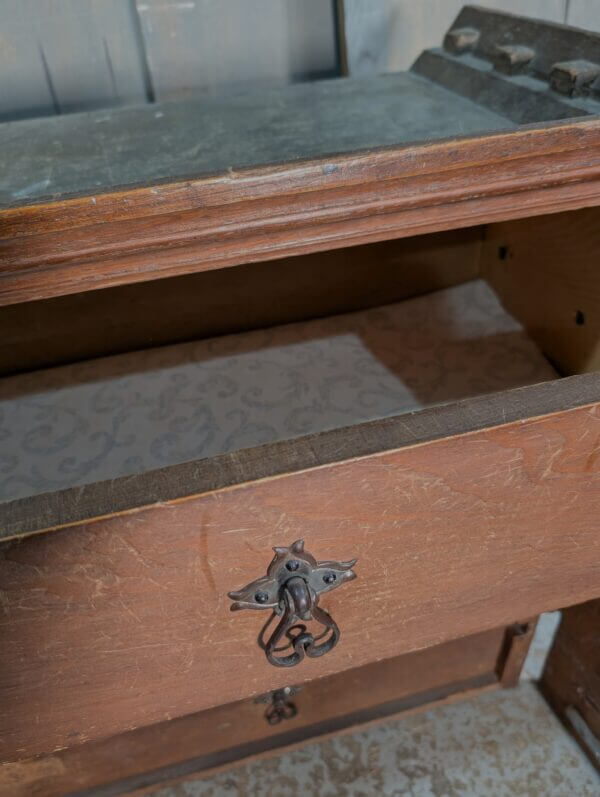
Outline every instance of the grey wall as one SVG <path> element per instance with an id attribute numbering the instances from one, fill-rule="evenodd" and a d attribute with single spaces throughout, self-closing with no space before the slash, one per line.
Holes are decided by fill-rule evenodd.
<path id="1" fill-rule="evenodd" d="M 338 74 L 337 14 L 343 11 L 348 71 L 355 75 L 407 69 L 423 49 L 438 45 L 465 0 L 0 0 L 0 120 L 74 111 L 176 97 L 191 91 L 211 93 L 242 90 L 248 86 L 282 84 Z M 600 0 L 475 0 L 478 4 L 600 30 Z"/>
<path id="2" fill-rule="evenodd" d="M 168 98 L 189 91 L 212 92 L 234 90 L 253 84 L 279 84 L 336 74 L 338 70 L 336 20 L 333 0 L 0 0 L 0 120 L 56 113 Z"/>

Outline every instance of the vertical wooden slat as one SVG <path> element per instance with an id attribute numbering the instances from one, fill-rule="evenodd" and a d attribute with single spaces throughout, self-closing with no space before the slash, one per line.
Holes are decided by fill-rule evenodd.
<path id="1" fill-rule="evenodd" d="M 25 1 L 21 0 L 0 0 L 1 25 L 0 32 L 0 120 L 31 115 L 43 115 L 57 113 L 56 101 L 42 45 L 32 31 Z"/>
<path id="2" fill-rule="evenodd" d="M 0 96 L 0 114 L 3 119 L 38 115 L 42 113 L 68 112 L 146 100 L 147 92 L 144 77 L 144 64 L 137 34 L 135 11 L 129 0 L 53 0 L 47 3 L 36 0 L 0 0 L 0 18 L 2 22 L 0 61 L 2 92 Z"/>
<path id="3" fill-rule="evenodd" d="M 600 0 L 569 0 L 567 11 L 567 24 L 590 30 L 600 31 Z"/>
<path id="4" fill-rule="evenodd" d="M 374 3 L 369 0 L 344 0 L 345 34 L 349 73 L 355 75 L 408 69 L 424 49 L 440 46 L 445 32 L 465 4 L 465 0 L 381 0 Z M 494 9 L 563 23 L 566 15 L 566 0 L 476 0 L 477 5 Z M 595 4 L 600 7 L 598 0 L 587 0 L 590 5 Z M 586 2 L 586 0 L 572 0 L 575 2 Z"/>
<path id="5" fill-rule="evenodd" d="M 275 84 L 332 75 L 338 71 L 334 9 L 331 0 L 253 0 L 252 4 L 244 0 L 228 0 L 225 4 L 220 0 L 137 0 L 137 6 L 153 85 L 158 99 L 189 91 L 220 91 L 252 84 Z"/>

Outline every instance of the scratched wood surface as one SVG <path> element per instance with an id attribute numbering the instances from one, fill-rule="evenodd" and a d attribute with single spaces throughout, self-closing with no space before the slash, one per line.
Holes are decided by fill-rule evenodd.
<path id="1" fill-rule="evenodd" d="M 474 397 L 381 419 L 242 449 L 228 453 L 84 485 L 0 503 L 0 540 L 10 540 L 70 526 L 80 527 L 85 522 L 158 504 L 176 501 L 276 476 L 290 475 L 307 469 L 341 463 L 351 458 L 366 457 L 384 452 L 473 432 L 491 427 L 591 405 L 600 401 L 600 373 L 590 373 Z"/>
<path id="2" fill-rule="evenodd" d="M 258 261 L 523 217 L 600 204 L 600 121 L 592 119 L 478 137 L 357 153 L 274 167 L 229 172 L 213 177 L 15 208 L 0 213 L 0 305 Z"/>
<path id="3" fill-rule="evenodd" d="M 68 793 L 111 785 L 115 794 L 200 772 L 216 769 L 285 748 L 402 713 L 410 712 L 500 687 L 496 665 L 505 641 L 505 629 L 501 628 L 313 681 L 292 698 L 299 712 L 294 719 L 276 726 L 269 725 L 264 718 L 266 705 L 249 699 L 132 731 L 104 740 L 77 746 L 46 756 L 0 765 L 0 797 L 60 797 Z"/>
<path id="4" fill-rule="evenodd" d="M 357 580 L 328 595 L 324 604 L 342 628 L 342 641 L 329 655 L 302 663 L 292 674 L 297 683 L 510 623 L 516 619 L 597 597 L 600 583 L 600 539 L 597 528 L 600 505 L 600 404 L 588 406 L 394 450 L 219 490 L 183 501 L 163 504 L 2 545 L 0 580 L 2 599 L 0 670 L 0 754 L 4 760 L 26 757 L 201 710 L 287 685 L 291 673 L 269 666 L 255 639 L 266 617 L 256 611 L 230 613 L 226 593 L 265 572 L 271 548 L 305 536 L 307 548 L 321 559 L 358 557 Z"/>

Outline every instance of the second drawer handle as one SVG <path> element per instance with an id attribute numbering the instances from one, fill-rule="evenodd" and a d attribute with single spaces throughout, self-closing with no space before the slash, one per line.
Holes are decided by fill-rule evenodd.
<path id="1" fill-rule="evenodd" d="M 356 559 L 345 562 L 330 561 L 318 562 L 311 554 L 304 550 L 304 540 L 298 540 L 288 547 L 274 547 L 275 556 L 268 568 L 266 575 L 250 583 L 240 590 L 229 592 L 228 596 L 234 601 L 230 610 L 251 609 L 271 609 L 272 614 L 259 635 L 259 643 L 265 652 L 268 661 L 275 666 L 286 667 L 296 666 L 305 656 L 316 658 L 329 652 L 339 641 L 340 631 L 332 616 L 318 605 L 320 595 L 356 577 L 353 568 Z M 310 632 L 303 621 L 316 621 L 321 627 L 316 635 Z M 271 634 L 266 638 L 271 625 L 276 618 L 280 618 Z"/>

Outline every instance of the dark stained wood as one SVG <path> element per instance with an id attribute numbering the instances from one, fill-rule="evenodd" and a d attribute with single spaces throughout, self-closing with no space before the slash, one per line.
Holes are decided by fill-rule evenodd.
<path id="1" fill-rule="evenodd" d="M 305 253 L 600 204 L 600 121 L 592 119 L 481 137 L 336 156 L 330 158 L 252 170 L 232 171 L 213 177 L 16 208 L 0 213 L 0 304 L 7 304 Z"/>
<path id="2" fill-rule="evenodd" d="M 328 656 L 304 662 L 293 671 L 296 684 L 503 625 L 522 617 L 588 600 L 597 595 L 600 566 L 600 470 L 599 466 L 600 404 L 508 423 L 512 410 L 508 393 L 506 424 L 389 451 L 360 456 L 323 467 L 318 440 L 306 445 L 302 468 L 277 478 L 268 478 L 3 544 L 0 571 L 2 601 L 0 668 L 0 748 L 3 759 L 28 757 L 255 695 L 288 684 L 291 673 L 270 666 L 255 641 L 265 618 L 257 612 L 230 613 L 226 593 L 263 573 L 272 547 L 305 536 L 307 548 L 321 559 L 358 557 L 357 580 L 328 595 L 323 602 L 342 628 L 342 640 Z M 485 417 L 469 402 L 464 408 L 473 429 Z M 231 457 L 231 466 L 243 482 L 248 462 Z M 329 450 L 330 458 L 345 458 L 343 435 L 335 438 L 342 451 Z M 382 437 L 392 437 L 397 418 L 381 428 Z M 444 415 L 425 415 L 431 428 Z M 560 386 L 548 382 L 550 395 L 560 395 Z M 354 456 L 362 429 L 347 453 Z"/>
<path id="3" fill-rule="evenodd" d="M 457 28 L 472 27 L 478 30 L 480 34 L 474 49 L 477 54 L 489 59 L 494 59 L 498 45 L 519 44 L 534 47 L 536 54 L 530 65 L 532 74 L 540 78 L 548 78 L 556 62 L 578 59 L 597 61 L 600 48 L 600 33 L 578 29 L 547 20 L 535 19 L 480 7 L 474 5 L 465 5 L 452 26 Z"/>
<path id="4" fill-rule="evenodd" d="M 513 687 L 518 684 L 523 666 L 534 635 L 537 623 L 537 617 L 528 620 L 514 623 L 506 629 L 504 644 L 498 661 L 497 670 L 499 679 L 503 687 Z"/>
<path id="5" fill-rule="evenodd" d="M 0 539 L 9 539 L 75 525 L 154 504 L 180 500 L 278 476 L 291 476 L 306 469 L 337 465 L 358 457 L 376 457 L 382 453 L 437 441 L 511 423 L 529 421 L 533 418 L 597 404 L 600 400 L 600 374 L 593 373 L 468 399 L 397 416 L 259 446 L 230 453 L 52 493 L 43 494 L 0 504 Z"/>
<path id="6" fill-rule="evenodd" d="M 562 374 L 571 374 L 600 369 L 600 217 L 600 208 L 590 208 L 585 210 L 493 225 L 486 230 L 482 261 L 482 271 L 509 312 L 521 322 L 541 349 Z"/>
<path id="7" fill-rule="evenodd" d="M 384 719 L 401 712 L 423 709 L 452 698 L 471 696 L 474 692 L 497 687 L 499 682 L 494 669 L 498 653 L 504 641 L 504 628 L 494 630 L 310 682 L 293 700 L 299 710 L 296 718 L 272 727 L 264 719 L 265 705 L 248 700 L 131 731 L 105 740 L 72 747 L 48 756 L 7 763 L 0 767 L 0 797 L 57 797 L 75 791 L 103 788 L 101 795 L 117 794 L 173 778 L 209 770 L 311 740 L 338 730 L 353 730 L 360 724 Z"/>
<path id="8" fill-rule="evenodd" d="M 147 347 L 243 331 L 386 304 L 478 277 L 483 228 L 471 228 L 423 236 L 255 264 L 229 270 L 220 270 L 32 302 L 0 308 L 0 375 Z M 249 301 L 249 285 L 253 294 Z"/>
<path id="9" fill-rule="evenodd" d="M 540 685 L 543 693 L 564 723 L 587 751 L 593 763 L 600 771 L 600 598 L 566 609 L 562 614 L 562 619 L 546 664 Z M 585 730 L 578 718 L 587 726 Z"/>

